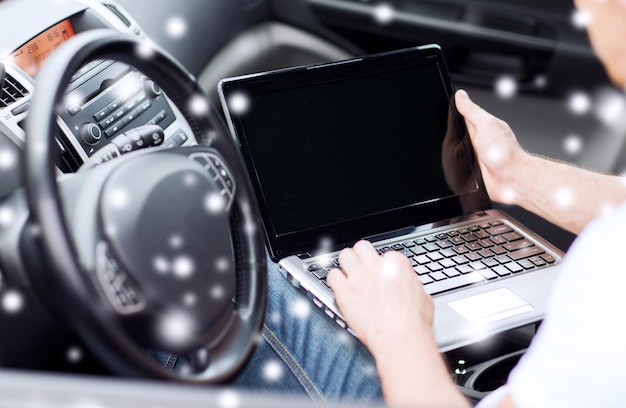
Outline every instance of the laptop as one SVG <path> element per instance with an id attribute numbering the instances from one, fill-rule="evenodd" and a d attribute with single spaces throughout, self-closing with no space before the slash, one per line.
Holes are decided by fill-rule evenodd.
<path id="1" fill-rule="evenodd" d="M 434 44 L 325 64 L 297 67 L 224 79 L 217 88 L 229 127 L 239 146 L 259 202 L 268 253 L 284 275 L 334 321 L 349 330 L 326 281 L 327 272 L 338 264 L 338 251 L 364 238 L 373 243 L 380 253 L 396 250 L 406 255 L 435 304 L 434 331 L 441 352 L 462 347 L 496 333 L 539 321 L 543 317 L 548 291 L 557 274 L 563 252 L 500 210 L 493 209 L 463 120 L 454 105 L 453 89 L 440 46 Z"/>

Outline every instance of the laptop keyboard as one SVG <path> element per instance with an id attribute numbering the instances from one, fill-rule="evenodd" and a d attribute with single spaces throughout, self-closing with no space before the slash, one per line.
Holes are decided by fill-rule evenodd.
<path id="1" fill-rule="evenodd" d="M 494 280 L 523 272 L 554 263 L 556 259 L 515 229 L 500 221 L 496 220 L 453 230 L 377 248 L 380 255 L 390 251 L 400 252 L 407 257 L 423 285 L 426 292 L 432 295 L 470 285 Z M 340 266 L 337 258 L 320 263 L 311 264 L 308 269 L 312 274 L 327 285 L 326 276 L 331 269 Z"/>

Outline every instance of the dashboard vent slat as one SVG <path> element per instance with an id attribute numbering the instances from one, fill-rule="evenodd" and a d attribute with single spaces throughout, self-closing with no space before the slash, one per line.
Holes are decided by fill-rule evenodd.
<path id="1" fill-rule="evenodd" d="M 28 95 L 28 90 L 24 87 L 9 74 L 6 74 L 4 80 L 0 94 L 0 109 L 6 108 L 24 96 Z"/>

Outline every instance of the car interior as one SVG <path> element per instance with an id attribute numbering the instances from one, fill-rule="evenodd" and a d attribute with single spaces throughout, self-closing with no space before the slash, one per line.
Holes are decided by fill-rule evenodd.
<path id="1" fill-rule="evenodd" d="M 454 87 L 465 89 L 485 109 L 509 123 L 525 150 L 606 173 L 626 172 L 625 123 L 615 111 L 626 102 L 610 82 L 595 56 L 571 0 L 210 0 L 1 0 L 0 82 L 0 406 L 83 406 L 156 406 L 311 406 L 310 401 L 232 391 L 224 382 L 247 362 L 262 322 L 267 288 L 265 250 L 255 197 L 221 109 L 217 88 L 223 78 L 283 68 L 330 62 L 428 44 L 438 44 L 444 52 Z M 464 394 L 475 403 L 506 381 L 507 374 L 524 353 L 541 321 L 444 353 L 453 379 Z M 576 236 L 518 207 L 496 204 L 565 251 Z M 149 360 L 142 349 L 165 349 L 186 355 L 189 369 L 174 373 Z M 193 288 L 207 287 L 212 296 L 194 297 Z M 196 266 L 207 273 L 192 274 Z"/>

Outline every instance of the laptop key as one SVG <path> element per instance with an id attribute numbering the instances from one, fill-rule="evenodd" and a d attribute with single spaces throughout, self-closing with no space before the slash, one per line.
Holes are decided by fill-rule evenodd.
<path id="1" fill-rule="evenodd" d="M 508 233 L 503 235 L 502 237 L 508 241 L 514 241 L 519 240 L 525 238 L 520 233 L 513 231 L 515 232 Z"/>
<path id="2" fill-rule="evenodd" d="M 516 273 L 520 272 L 524 270 L 525 269 L 516 262 L 512 262 L 510 263 L 503 265 L 511 271 L 511 272 Z"/>
<path id="3" fill-rule="evenodd" d="M 430 276 L 431 278 L 436 281 L 441 281 L 449 278 L 442 272 L 434 272 L 430 274 Z"/>
<path id="4" fill-rule="evenodd" d="M 504 266 L 505 265 L 501 265 L 494 268 L 492 270 L 500 276 L 506 276 L 511 274 L 511 271 Z"/>
<path id="5" fill-rule="evenodd" d="M 501 224 L 503 225 L 494 226 L 485 230 L 485 231 L 491 235 L 495 236 L 496 235 L 500 235 L 508 233 L 513 232 L 513 229 L 507 225 L 505 224 Z"/>
<path id="6" fill-rule="evenodd" d="M 455 251 L 449 248 L 447 249 L 445 249 L 440 252 L 444 257 L 449 258 L 454 257 L 457 255 Z"/>
<path id="7" fill-rule="evenodd" d="M 462 287 L 481 282 L 484 282 L 485 280 L 482 275 L 481 275 L 476 272 L 472 272 L 465 275 L 460 275 L 460 276 L 447 279 L 440 281 L 424 286 L 426 292 L 431 295 Z"/>
<path id="8" fill-rule="evenodd" d="M 419 279 L 422 283 L 424 285 L 430 284 L 434 282 L 434 280 L 428 275 L 421 275 L 417 277 L 419 278 Z"/>
<path id="9" fill-rule="evenodd" d="M 422 247 L 424 246 L 413 246 L 415 247 L 411 247 L 410 250 L 413 254 L 418 255 L 422 255 L 426 253 L 427 251 Z"/>
<path id="10" fill-rule="evenodd" d="M 503 245 L 502 247 L 509 251 L 515 251 L 523 248 L 530 247 L 534 245 L 531 241 L 524 239 L 523 240 L 519 240 Z"/>
<path id="11" fill-rule="evenodd" d="M 454 268 L 449 268 L 442 271 L 450 278 L 456 277 L 460 275 L 460 272 L 458 271 Z"/>
<path id="12" fill-rule="evenodd" d="M 541 266 L 546 265 L 546 262 L 539 256 L 534 256 L 528 259 L 536 266 Z"/>
<path id="13" fill-rule="evenodd" d="M 535 246 L 531 246 L 533 247 L 524 248 L 510 253 L 507 255 L 512 259 L 516 261 L 522 259 L 534 256 L 543 254 L 545 251 L 539 247 Z"/>
<path id="14" fill-rule="evenodd" d="M 426 255 L 430 260 L 434 261 L 438 261 L 444 258 L 444 257 L 441 253 L 437 252 L 431 252 Z"/>
<path id="15" fill-rule="evenodd" d="M 483 270 L 477 271 L 486 279 L 490 280 L 498 278 L 498 274 L 497 274 L 491 270 L 485 269 Z"/>
<path id="16" fill-rule="evenodd" d="M 517 262 L 526 270 L 531 269 L 535 267 L 535 264 L 533 263 L 528 259 L 523 259 Z"/>
<path id="17" fill-rule="evenodd" d="M 414 271 L 419 275 L 424 275 L 430 273 L 431 271 L 423 265 L 418 265 L 420 266 L 413 267 Z"/>
<path id="18" fill-rule="evenodd" d="M 439 261 L 440 264 L 445 268 L 452 268 L 456 266 L 457 265 L 453 260 L 449 259 L 446 258 Z"/>
<path id="19" fill-rule="evenodd" d="M 326 279 L 327 276 L 329 271 L 325 269 L 320 269 L 312 272 L 315 277 L 320 280 Z"/>

